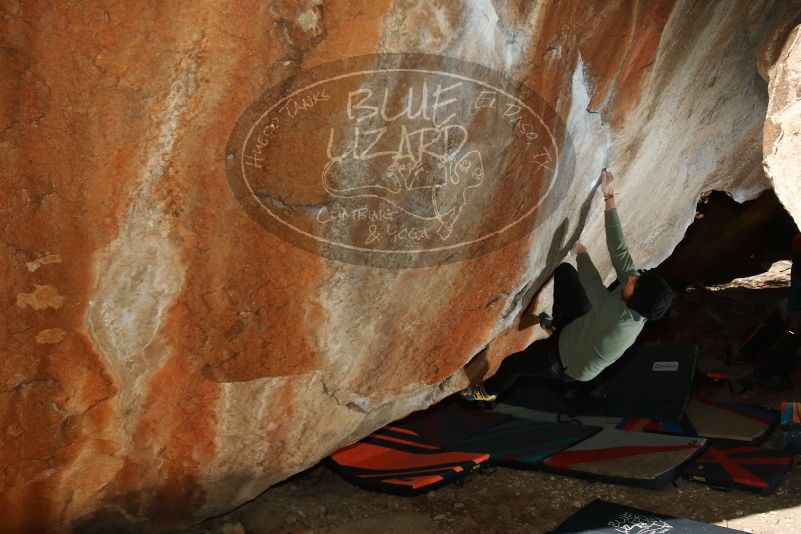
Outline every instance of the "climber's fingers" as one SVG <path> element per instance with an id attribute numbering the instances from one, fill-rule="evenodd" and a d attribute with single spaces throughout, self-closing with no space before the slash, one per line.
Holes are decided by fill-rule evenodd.
<path id="1" fill-rule="evenodd" d="M 601 173 L 601 185 L 602 191 L 605 195 L 609 195 L 614 193 L 614 178 L 611 172 L 606 168 L 604 168 Z"/>

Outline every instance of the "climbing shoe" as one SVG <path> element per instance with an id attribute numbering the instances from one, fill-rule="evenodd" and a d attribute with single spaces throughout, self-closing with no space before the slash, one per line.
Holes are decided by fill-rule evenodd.
<path id="1" fill-rule="evenodd" d="M 543 312 L 538 315 L 539 321 L 539 325 L 550 334 L 552 334 L 555 332 L 555 328 L 553 324 L 553 317 L 545 312 Z"/>
<path id="2" fill-rule="evenodd" d="M 478 401 L 491 402 L 497 399 L 497 395 L 488 393 L 483 385 L 479 384 L 480 385 L 471 386 L 461 391 L 460 395 L 464 400 L 471 401 Z"/>

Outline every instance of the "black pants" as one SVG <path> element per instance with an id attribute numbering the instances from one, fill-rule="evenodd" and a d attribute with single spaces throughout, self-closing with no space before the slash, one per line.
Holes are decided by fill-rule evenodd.
<path id="1" fill-rule="evenodd" d="M 511 387 L 521 375 L 540 376 L 559 379 L 567 382 L 573 380 L 566 373 L 558 352 L 558 337 L 564 327 L 577 318 L 585 314 L 591 309 L 591 305 L 579 280 L 577 270 L 571 264 L 561 263 L 554 272 L 554 290 L 553 323 L 557 330 L 555 334 L 546 339 L 536 341 L 524 350 L 507 357 L 496 374 L 485 382 L 486 389 L 493 394 L 499 394 Z"/>

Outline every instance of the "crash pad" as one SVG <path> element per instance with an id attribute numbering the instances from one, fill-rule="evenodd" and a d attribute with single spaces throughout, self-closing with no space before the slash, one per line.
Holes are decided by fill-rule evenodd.
<path id="1" fill-rule="evenodd" d="M 525 469 L 535 469 L 542 463 L 543 459 L 581 441 L 598 432 L 601 428 L 579 425 L 537 421 L 515 418 L 493 427 L 477 435 L 455 443 L 449 447 L 459 451 L 488 452 L 493 463 L 509 467 Z"/>
<path id="2" fill-rule="evenodd" d="M 406 429 L 414 432 L 428 443 L 439 446 L 445 446 L 477 434 L 511 419 L 510 415 L 481 409 L 474 405 L 451 398 L 422 411 L 414 413 L 401 420 L 394 422 L 393 427 Z"/>
<path id="3" fill-rule="evenodd" d="M 691 384 L 695 371 L 698 349 L 696 345 L 674 345 L 644 344 L 630 348 L 617 362 L 605 369 L 600 377 L 604 415 L 672 420 L 680 419 L 691 396 Z"/>
<path id="4" fill-rule="evenodd" d="M 545 459 L 543 463 L 545 468 L 560 473 L 583 478 L 597 479 L 620 484 L 656 489 L 664 486 L 673 480 L 681 466 L 701 452 L 706 445 L 706 440 L 702 438 L 626 431 L 613 429 L 604 429 L 586 440 Z"/>
<path id="5" fill-rule="evenodd" d="M 496 403 L 493 409 L 494 412 L 500 413 L 519 418 L 546 422 L 576 424 L 576 425 L 593 426 L 608 428 L 614 428 L 623 423 L 625 419 L 620 417 L 595 416 L 587 415 L 570 415 L 562 413 L 538 410 L 533 409 L 506 403 Z"/>
<path id="6" fill-rule="evenodd" d="M 596 500 L 582 508 L 561 524 L 552 534 L 735 534 L 745 534 L 741 531 L 647 511 L 602 500 Z"/>
<path id="7" fill-rule="evenodd" d="M 680 421 L 668 421 L 645 418 L 641 418 L 627 417 L 618 423 L 615 428 L 628 431 L 638 431 L 660 433 L 678 435 L 685 435 L 685 429 Z"/>
<path id="8" fill-rule="evenodd" d="M 793 455 L 787 453 L 734 442 L 717 442 L 711 446 L 697 459 L 682 469 L 682 478 L 705 483 L 717 489 L 739 489 L 764 494 L 772 493 L 783 479 L 793 463 Z"/>
<path id="9" fill-rule="evenodd" d="M 697 435 L 703 437 L 757 443 L 763 440 L 772 429 L 778 421 L 778 412 L 752 404 L 714 402 L 710 400 L 695 396 L 687 406 L 684 419 L 685 435 Z"/>
<path id="10" fill-rule="evenodd" d="M 680 422 L 658 420 L 647 418 L 601 416 L 583 415 L 572 415 L 536 410 L 504 403 L 497 403 L 493 410 L 505 414 L 515 417 L 540 421 L 577 424 L 588 426 L 596 426 L 631 431 L 639 431 L 683 435 L 685 429 Z"/>
<path id="11" fill-rule="evenodd" d="M 695 372 L 697 347 L 692 345 L 669 346 L 665 345 L 642 345 L 630 348 L 620 360 L 608 368 L 591 384 L 564 384 L 532 378 L 522 379 L 501 398 L 502 403 L 555 413 L 586 416 L 648 418 L 664 420 L 679 420 L 690 398 L 692 378 Z"/>
<path id="12" fill-rule="evenodd" d="M 489 455 L 485 453 L 454 451 L 447 451 L 422 439 L 416 432 L 398 427 L 388 426 L 372 434 L 361 441 L 335 452 L 329 459 L 334 470 L 351 483 L 366 489 L 392 494 L 412 496 L 438 488 L 465 477 L 489 460 Z"/>

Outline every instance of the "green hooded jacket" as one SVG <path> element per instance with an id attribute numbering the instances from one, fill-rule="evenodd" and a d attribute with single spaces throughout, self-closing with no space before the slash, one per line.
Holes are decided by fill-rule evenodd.
<path id="1" fill-rule="evenodd" d="M 629 275 L 638 275 L 637 270 L 630 256 L 616 209 L 605 211 L 605 227 L 607 247 L 619 281 L 618 287 L 611 291 L 607 290 L 588 253 L 577 255 L 578 276 L 592 306 L 591 310 L 564 327 L 558 340 L 560 356 L 567 375 L 578 381 L 589 381 L 596 377 L 602 370 L 616 361 L 634 342 L 647 320 L 634 310 L 629 308 L 620 295 Z"/>

